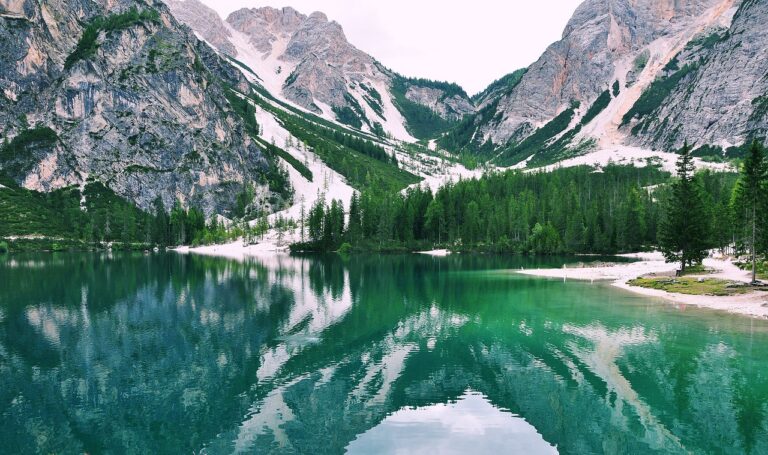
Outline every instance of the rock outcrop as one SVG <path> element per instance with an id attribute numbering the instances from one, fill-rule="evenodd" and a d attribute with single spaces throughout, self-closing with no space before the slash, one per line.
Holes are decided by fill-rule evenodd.
<path id="1" fill-rule="evenodd" d="M 715 28 L 703 33 L 690 43 L 675 58 L 658 81 L 658 86 L 663 84 L 669 88 L 660 92 L 650 107 L 629 118 L 630 141 L 646 147 L 661 148 L 679 148 L 686 141 L 696 146 L 718 146 L 724 149 L 747 142 L 754 138 L 765 138 L 768 132 L 768 30 L 764 25 L 768 19 L 768 2 L 749 0 L 742 3 L 730 27 Z"/>
<path id="2" fill-rule="evenodd" d="M 226 213 L 246 184 L 265 188 L 272 165 L 246 132 L 242 121 L 227 101 L 229 87 L 248 90 L 246 78 L 178 23 L 161 2 L 134 0 L 59 0 L 47 1 L 17 0 L 0 4 L 0 87 L 0 135 L 17 152 L 0 155 L 0 170 L 31 190 L 48 191 L 94 179 L 147 210 L 159 196 L 168 208 L 177 200 L 202 207 L 207 214 Z"/>

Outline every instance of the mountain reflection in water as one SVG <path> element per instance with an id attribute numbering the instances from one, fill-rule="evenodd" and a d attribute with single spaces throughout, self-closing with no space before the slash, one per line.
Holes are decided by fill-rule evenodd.
<path id="1" fill-rule="evenodd" d="M 319 257 L 268 257 L 238 261 L 171 254 L 139 255 L 69 255 L 4 256 L 0 261 L 0 439 L 8 453 L 373 453 L 465 453 L 469 448 L 475 453 L 768 453 L 768 322 L 697 310 L 680 313 L 673 307 L 597 284 L 561 282 L 515 275 L 513 269 L 562 265 L 568 258 L 539 259 L 461 256 L 441 258 L 415 256 Z"/>

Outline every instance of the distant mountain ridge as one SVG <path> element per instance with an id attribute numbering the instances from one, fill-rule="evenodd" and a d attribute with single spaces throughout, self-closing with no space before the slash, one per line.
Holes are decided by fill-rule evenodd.
<path id="1" fill-rule="evenodd" d="M 432 136 L 446 130 L 465 115 L 474 112 L 474 105 L 463 90 L 454 85 L 403 77 L 388 69 L 369 55 L 349 43 L 341 26 L 318 11 L 307 16 L 291 8 L 276 9 L 269 7 L 238 10 L 229 15 L 224 22 L 217 13 L 196 0 L 168 0 L 168 5 L 177 17 L 196 31 L 198 35 L 220 51 L 248 65 L 259 76 L 259 82 L 272 93 L 314 113 L 368 132 L 390 135 L 397 139 L 410 140 Z"/>
<path id="2" fill-rule="evenodd" d="M 449 180 L 480 175 L 484 169 L 590 165 L 624 161 L 642 166 L 660 162 L 669 169 L 677 151 L 687 140 L 701 157 L 720 159 L 737 156 L 745 143 L 768 134 L 768 33 L 762 25 L 768 18 L 768 3 L 754 0 L 586 0 L 575 12 L 560 41 L 550 46 L 536 63 L 503 77 L 472 98 L 459 85 L 401 76 L 349 43 L 341 26 L 318 11 L 307 16 L 291 8 L 240 9 L 225 20 L 198 0 L 59 0 L 41 3 L 30 0 L 17 0 L 0 4 L 0 89 L 0 178 L 41 193 L 97 181 L 143 210 L 154 210 L 159 198 L 167 209 L 177 203 L 202 208 L 206 215 L 234 216 L 234 205 L 249 207 L 250 213 L 284 211 L 295 219 L 301 208 L 323 197 L 342 197 L 372 186 L 400 191 L 411 185 L 427 184 L 434 188 Z"/>
<path id="3" fill-rule="evenodd" d="M 489 89 L 477 99 L 479 111 L 439 142 L 448 149 L 474 151 L 502 166 L 550 164 L 601 151 L 631 154 L 636 150 L 675 151 L 687 142 L 707 153 L 722 157 L 727 149 L 766 135 L 766 112 L 768 39 L 761 24 L 766 17 L 766 3 L 752 0 L 693 0 L 682 2 L 663 0 L 586 0 L 576 11 L 566 28 L 561 41 L 555 43 L 507 90 Z"/>
<path id="4" fill-rule="evenodd" d="M 304 108 L 360 130 L 410 142 L 416 139 L 436 139 L 440 147 L 453 153 L 474 154 L 499 166 L 537 166 L 566 161 L 596 152 L 614 153 L 623 158 L 679 149 L 687 141 L 715 158 L 724 156 L 729 149 L 766 134 L 765 101 L 768 88 L 764 79 L 767 43 L 759 23 L 765 18 L 764 3 L 751 0 L 587 0 L 578 7 L 565 29 L 561 40 L 551 45 L 536 63 L 499 79 L 473 98 L 454 85 L 401 77 L 349 43 L 339 25 L 318 12 L 306 17 L 292 8 L 243 9 L 231 14 L 225 22 L 197 0 L 168 0 L 172 10 L 210 44 L 251 66 L 267 89 Z M 205 27 L 195 26 L 206 16 Z"/>

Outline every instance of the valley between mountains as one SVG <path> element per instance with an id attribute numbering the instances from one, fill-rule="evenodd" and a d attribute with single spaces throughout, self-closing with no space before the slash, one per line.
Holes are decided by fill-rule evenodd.
<path id="1" fill-rule="evenodd" d="M 552 44 L 535 63 L 500 78 L 480 94 L 469 95 L 459 85 L 398 74 L 348 41 L 341 26 L 322 13 L 263 7 L 237 10 L 225 18 L 197 0 L 50 1 L 14 0 L 0 4 L 0 33 L 4 49 L 0 61 L 0 133 L 3 143 L 0 153 L 0 235 L 19 249 L 67 249 L 99 244 L 143 249 L 153 245 L 218 244 L 243 237 L 257 249 L 275 250 L 310 238 L 311 211 L 320 204 L 327 212 L 335 200 L 348 218 L 353 199 L 359 212 L 389 219 L 379 233 L 380 221 L 368 220 L 360 239 L 374 238 L 380 249 L 491 243 L 521 251 L 533 251 L 534 227 L 555 228 L 561 252 L 617 252 L 656 244 L 657 189 L 663 192 L 680 150 L 688 143 L 697 168 L 715 171 L 713 180 L 728 181 L 752 140 L 764 139 L 768 125 L 768 33 L 761 25 L 768 16 L 768 5 L 755 0 L 692 0 L 681 3 L 662 0 L 585 0 L 567 25 L 560 41 Z M 577 188 L 578 211 L 528 206 L 520 193 L 497 214 L 485 210 L 500 193 L 480 189 L 490 200 L 478 200 L 478 226 L 465 227 L 475 207 L 436 208 L 426 211 L 441 187 L 511 173 L 521 180 L 543 171 L 563 177 L 563 184 L 600 185 L 617 193 L 611 200 L 593 201 L 591 189 Z M 561 174 L 566 168 L 606 170 L 609 176 L 633 174 L 621 167 L 638 168 L 632 185 L 579 174 Z M 646 233 L 627 233 L 623 219 L 633 205 L 642 205 Z M 714 205 L 726 204 L 726 182 L 710 190 Z M 373 194 L 401 194 L 384 202 L 371 200 Z M 577 217 L 579 235 L 566 231 Z M 350 243 L 342 232 L 333 244 Z M 411 233 L 397 233 L 404 224 Z"/>

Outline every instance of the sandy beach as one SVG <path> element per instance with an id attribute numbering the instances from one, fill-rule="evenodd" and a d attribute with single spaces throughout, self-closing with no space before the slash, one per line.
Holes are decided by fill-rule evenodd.
<path id="1" fill-rule="evenodd" d="M 690 305 L 758 318 L 768 318 L 768 292 L 756 291 L 748 294 L 729 296 L 701 296 L 672 293 L 660 290 L 643 288 L 629 285 L 629 281 L 639 277 L 654 274 L 661 275 L 674 273 L 679 265 L 666 263 L 661 253 L 641 253 L 621 256 L 640 261 L 623 264 L 609 264 L 592 267 L 588 266 L 556 269 L 535 269 L 516 272 L 532 276 L 588 281 L 610 281 L 616 287 L 635 293 L 666 300 L 674 303 Z M 715 278 L 730 281 L 748 283 L 752 280 L 750 273 L 740 269 L 727 258 L 709 258 L 704 261 L 704 266 L 715 271 L 701 275 L 692 275 L 691 277 Z"/>

